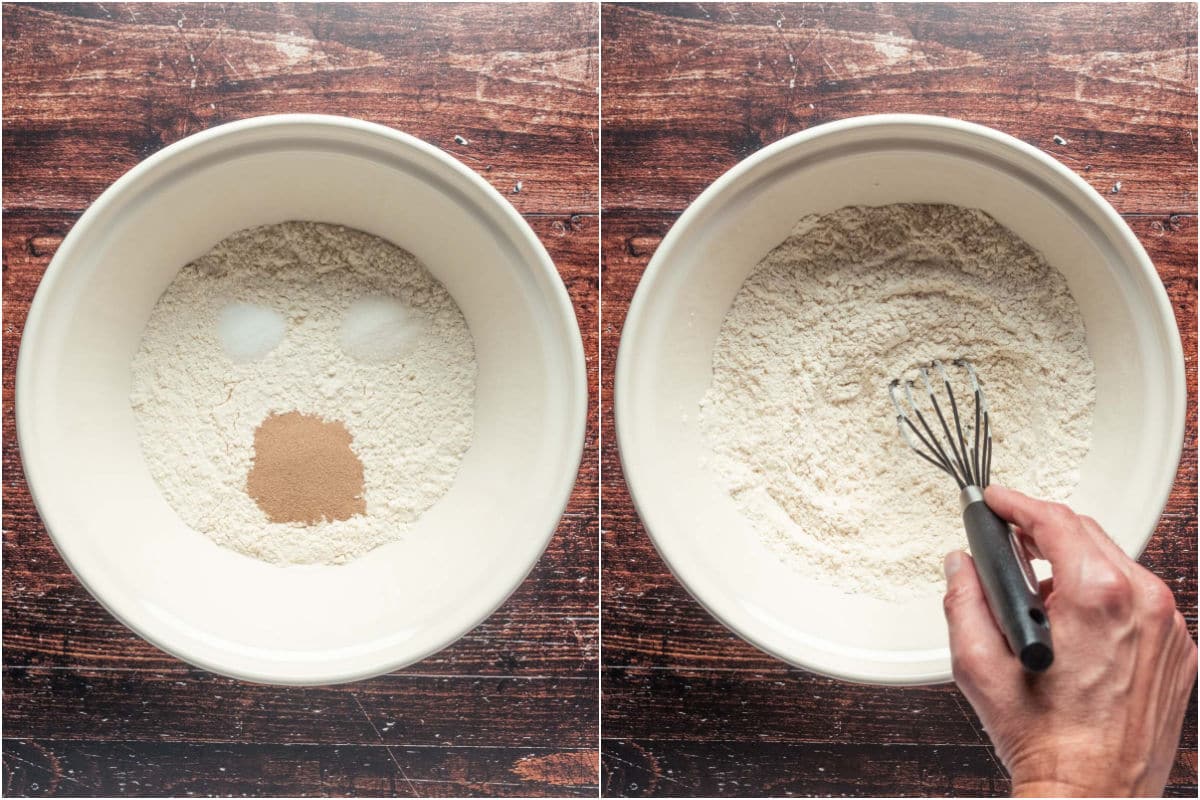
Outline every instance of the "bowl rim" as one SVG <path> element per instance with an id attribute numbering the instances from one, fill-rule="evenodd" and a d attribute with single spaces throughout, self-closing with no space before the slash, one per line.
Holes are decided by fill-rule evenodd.
<path id="1" fill-rule="evenodd" d="M 633 381 L 638 336 L 650 312 L 650 296 L 696 218 L 739 188 L 739 182 L 762 165 L 817 140 L 853 131 L 894 127 L 902 138 L 914 139 L 924 131 L 935 136 L 939 131 L 968 136 L 1013 151 L 1067 183 L 1072 204 L 1083 211 L 1098 213 L 1108 233 L 1127 247 L 1152 299 L 1160 331 L 1175 334 L 1166 336 L 1167 356 L 1175 389 L 1167 433 L 1174 449 L 1168 452 L 1171 480 L 1165 481 L 1150 505 L 1159 520 L 1176 482 L 1182 453 L 1187 401 L 1187 384 L 1183 350 L 1173 306 L 1154 265 L 1134 233 L 1108 201 L 1071 169 L 1040 149 L 997 129 L 951 117 L 920 114 L 871 114 L 827 122 L 787 136 L 749 155 L 721 175 L 690 203 L 668 231 L 645 268 L 626 313 L 614 373 L 614 423 L 623 475 L 644 530 L 674 577 L 703 608 L 731 632 L 763 651 L 792 665 L 829 677 L 860 684 L 900 686 L 944 683 L 952 680 L 950 667 L 895 676 L 883 670 L 849 669 L 833 664 L 835 657 L 786 640 L 773 640 L 744 627 L 750 616 L 694 575 L 680 558 L 682 537 L 666 537 L 654 531 L 670 527 L 670 521 L 652 511 L 653 501 L 640 465 L 629 457 L 633 449 L 628 420 L 635 415 L 627 386 Z M 1137 547 L 1139 554 L 1155 533 L 1156 522 L 1146 531 Z"/>
<path id="2" fill-rule="evenodd" d="M 345 683 L 383 675 L 420 661 L 453 644 L 492 615 L 520 587 L 541 558 L 559 526 L 574 491 L 585 443 L 589 395 L 582 337 L 574 307 L 560 273 L 536 233 L 511 203 L 479 174 L 447 152 L 412 135 L 384 125 L 350 117 L 323 114 L 289 113 L 254 116 L 218 125 L 182 138 L 145 158 L 114 181 L 85 210 L 61 242 L 40 279 L 22 327 L 15 374 L 14 403 L 15 428 L 24 480 L 43 527 L 71 572 L 105 610 L 141 638 L 173 657 L 211 672 L 251 683 L 306 686 Z M 568 434 L 563 443 L 564 460 L 570 467 L 542 492 L 554 520 L 539 535 L 537 549 L 482 613 L 444 633 L 428 646 L 403 654 L 403 645 L 394 645 L 368 657 L 337 655 L 295 665 L 286 675 L 242 664 L 244 657 L 222 650 L 229 662 L 189 650 L 194 638 L 183 634 L 168 639 L 145 622 L 145 614 L 122 598 L 106 597 L 97 589 L 93 569 L 55 530 L 63 524 L 45 490 L 51 483 L 43 475 L 52 469 L 28 450 L 35 439 L 29 410 L 34 401 L 29 377 L 54 288 L 64 281 L 71 261 L 105 209 L 120 200 L 144 179 L 184 154 L 217 141 L 271 128 L 294 134 L 289 142 L 309 138 L 316 142 L 339 130 L 374 136 L 381 147 L 397 148 L 430 160 L 475 191 L 476 206 L 497 212 L 510 235 L 534 257 L 528 265 L 548 291 L 551 303 L 547 310 L 552 327 L 564 336 L 568 374 L 564 375 Z"/>

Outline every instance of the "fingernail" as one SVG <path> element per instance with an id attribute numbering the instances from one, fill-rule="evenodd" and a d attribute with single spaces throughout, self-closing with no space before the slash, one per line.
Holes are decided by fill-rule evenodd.
<path id="1" fill-rule="evenodd" d="M 943 563 L 944 574 L 948 581 L 964 566 L 966 555 L 961 551 L 952 551 L 945 556 Z"/>

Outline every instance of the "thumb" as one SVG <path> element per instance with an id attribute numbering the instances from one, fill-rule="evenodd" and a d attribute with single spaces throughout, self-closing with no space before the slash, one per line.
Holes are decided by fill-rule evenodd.
<path id="1" fill-rule="evenodd" d="M 949 637 L 954 680 L 961 685 L 977 685 L 980 678 L 1012 660 L 1007 644 L 988 607 L 972 558 L 962 551 L 953 551 L 947 555 L 944 561 L 947 588 L 943 603 L 949 630 Z"/>

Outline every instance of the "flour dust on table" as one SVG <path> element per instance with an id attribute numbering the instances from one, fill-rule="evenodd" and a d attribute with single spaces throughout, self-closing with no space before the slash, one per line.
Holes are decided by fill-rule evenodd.
<path id="1" fill-rule="evenodd" d="M 944 475 L 913 455 L 899 435 L 888 389 L 891 380 L 935 359 L 969 358 L 977 368 L 988 399 L 994 443 L 993 480 L 1051 500 L 1065 501 L 1074 489 L 1090 443 L 1095 393 L 1094 369 L 1081 316 L 1063 276 L 1026 243 L 982 211 L 953 206 L 903 204 L 878 207 L 850 207 L 801 219 L 787 239 L 757 264 L 737 294 L 723 322 L 714 350 L 712 382 L 701 402 L 700 428 L 708 449 L 705 466 L 715 474 L 753 530 L 800 573 L 850 593 L 900 601 L 942 591 L 941 557 L 966 545 L 955 492 Z"/>
<path id="2" fill-rule="evenodd" d="M 183 268 L 154 307 L 134 361 L 131 401 L 146 462 L 166 499 L 186 524 L 239 553 L 277 564 L 340 564 L 400 537 L 451 488 L 473 435 L 476 368 L 474 345 L 463 314 L 451 296 L 413 255 L 374 235 L 335 225 L 295 221 L 238 231 Z"/>

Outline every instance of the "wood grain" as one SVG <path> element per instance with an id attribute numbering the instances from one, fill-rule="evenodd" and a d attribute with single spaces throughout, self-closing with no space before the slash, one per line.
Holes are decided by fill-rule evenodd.
<path id="1" fill-rule="evenodd" d="M 589 387 L 597 385 L 597 21 L 594 7 L 375 5 L 98 5 L 4 5 L 3 434 L 4 793 L 9 796 L 215 794 L 283 795 L 595 795 L 597 789 L 598 529 L 597 414 L 592 402 L 579 482 L 544 559 L 499 611 L 454 645 L 404 671 L 347 686 L 302 689 L 249 685 L 196 670 L 150 646 L 111 618 L 74 579 L 46 535 L 22 477 L 12 414 L 13 371 L 28 306 L 49 260 L 84 208 L 115 179 L 147 155 L 193 132 L 248 115 L 298 111 L 344 114 L 387 124 L 447 149 L 486 178 L 523 213 L 554 259 L 575 306 L 588 360 Z"/>
<path id="2" fill-rule="evenodd" d="M 940 114 L 989 125 L 1044 149 L 1074 169 L 1124 213 L 1189 212 L 1196 204 L 1195 73 L 1195 5 L 1183 4 L 1090 8 L 1085 4 L 1067 4 L 1036 11 L 1009 4 L 970 6 L 726 4 L 645 6 L 607 6 L 603 19 L 604 209 L 680 211 L 717 176 L 766 144 L 819 123 L 861 114 L 905 112 Z"/>
<path id="3" fill-rule="evenodd" d="M 1195 636 L 1196 624 L 1196 149 L 1194 5 L 1025 6 L 668 4 L 602 8 L 603 85 L 602 464 L 603 790 L 606 796 L 837 794 L 860 795 L 1003 795 L 1010 786 L 973 711 L 954 687 L 894 689 L 848 685 L 792 668 L 740 640 L 709 616 L 672 577 L 646 536 L 623 481 L 612 422 L 612 375 L 624 317 L 647 262 L 682 210 L 721 173 L 766 144 L 821 122 L 880 111 L 940 113 L 991 125 L 1042 148 L 1076 170 L 1122 213 L 1153 259 L 1174 306 L 1185 348 L 1189 402 L 1183 457 L 1171 499 L 1142 561 L 1170 584 Z M 1197 783 L 1196 696 L 1194 691 L 1168 794 L 1195 796 Z"/>
<path id="4" fill-rule="evenodd" d="M 594 8 L 564 7 L 557 10 L 483 3 L 445 10 L 421 4 L 175 5 L 6 5 L 4 19 L 5 92 L 4 193 L 24 207 L 80 211 L 115 179 L 151 153 L 187 135 L 228 121 L 261 114 L 305 112 L 348 115 L 388 125 L 443 147 L 478 170 L 523 213 L 594 213 L 596 209 L 596 22 Z"/>

